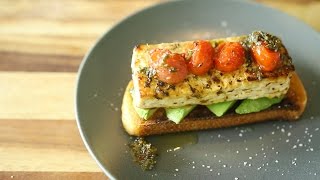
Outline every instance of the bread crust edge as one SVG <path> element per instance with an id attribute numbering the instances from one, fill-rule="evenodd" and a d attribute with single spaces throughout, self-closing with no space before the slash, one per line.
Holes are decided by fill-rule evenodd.
<path id="1" fill-rule="evenodd" d="M 287 94 L 287 98 L 294 103 L 295 109 L 287 109 L 283 108 L 266 110 L 254 113 L 239 115 L 216 117 L 208 119 L 200 120 L 191 120 L 181 121 L 178 125 L 170 121 L 163 121 L 155 123 L 150 123 L 150 120 L 145 120 L 141 119 L 135 111 L 132 101 L 132 97 L 129 91 L 132 89 L 133 85 L 132 81 L 129 82 L 125 91 L 124 95 L 121 109 L 122 113 L 122 123 L 124 128 L 128 134 L 135 136 L 145 136 L 178 132 L 201 130 L 228 127 L 260 122 L 272 120 L 284 120 L 293 121 L 298 119 L 303 113 L 305 109 L 307 102 L 307 94 L 303 85 L 298 75 L 294 72 L 290 82 L 290 87 Z"/>

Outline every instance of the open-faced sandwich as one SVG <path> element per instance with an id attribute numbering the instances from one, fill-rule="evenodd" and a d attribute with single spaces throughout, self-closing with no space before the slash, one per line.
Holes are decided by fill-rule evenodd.
<path id="1" fill-rule="evenodd" d="M 156 44 L 144 44 L 138 45 L 134 48 L 132 58 L 132 78 L 127 87 L 124 95 L 122 107 L 122 120 L 124 128 L 130 135 L 143 136 L 157 134 L 225 127 L 277 119 L 286 120 L 295 120 L 299 118 L 305 109 L 307 97 L 304 87 L 295 71 L 291 58 L 281 40 L 277 37 L 261 31 L 256 31 L 248 35 L 218 39 Z"/>

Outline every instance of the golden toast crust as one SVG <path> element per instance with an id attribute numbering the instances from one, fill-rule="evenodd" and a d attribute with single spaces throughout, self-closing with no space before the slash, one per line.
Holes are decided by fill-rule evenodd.
<path id="1" fill-rule="evenodd" d="M 260 112 L 240 115 L 238 114 L 233 114 L 220 117 L 216 117 L 201 119 L 193 119 L 187 118 L 183 120 L 178 124 L 175 123 L 168 120 L 161 121 L 153 120 L 155 119 L 144 120 L 139 117 L 135 111 L 132 102 L 132 97 L 129 91 L 132 89 L 133 85 L 132 81 L 130 81 L 127 87 L 123 98 L 122 111 L 122 122 L 125 129 L 130 135 L 139 136 L 146 136 L 150 135 L 171 133 L 178 132 L 200 130 L 218 128 L 234 126 L 245 124 L 261 122 L 271 120 L 275 120 L 279 119 L 284 120 L 290 120 L 288 121 L 297 120 L 302 114 L 306 106 L 307 100 L 307 95 L 303 85 L 296 73 L 294 72 L 290 83 L 290 87 L 287 94 L 287 99 L 292 103 L 294 108 L 274 108 L 265 110 Z"/>

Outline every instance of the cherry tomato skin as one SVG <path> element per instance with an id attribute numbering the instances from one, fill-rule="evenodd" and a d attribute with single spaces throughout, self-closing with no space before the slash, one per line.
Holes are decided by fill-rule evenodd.
<path id="1" fill-rule="evenodd" d="M 219 45 L 216 49 L 217 53 L 214 63 L 215 63 L 215 68 L 220 71 L 225 72 L 230 72 L 234 71 L 238 69 L 244 64 L 245 60 L 245 50 L 239 42 L 229 42 L 220 44 Z"/>
<path id="2" fill-rule="evenodd" d="M 279 65 L 280 59 L 280 54 L 279 52 L 275 52 L 271 50 L 270 50 L 263 45 L 258 45 L 260 46 L 253 46 L 251 49 L 254 60 L 256 61 L 261 69 L 261 70 L 266 72 L 273 71 Z"/>
<path id="3" fill-rule="evenodd" d="M 164 49 L 154 49 L 149 52 L 151 58 L 151 62 L 150 62 L 152 67 L 157 65 L 158 62 L 166 56 L 167 55 L 172 53 L 168 50 Z"/>
<path id="4" fill-rule="evenodd" d="M 188 73 L 187 65 L 185 60 L 182 55 L 176 54 L 171 54 L 169 55 L 163 59 L 163 62 L 158 63 L 155 67 L 158 79 L 164 82 L 171 84 L 176 84 L 182 82 L 186 77 Z"/>
<path id="5" fill-rule="evenodd" d="M 188 64 L 188 68 L 191 73 L 197 75 L 203 75 L 207 73 L 213 66 L 213 63 L 214 49 L 209 41 L 199 41 L 194 43 L 193 53 L 191 58 Z"/>

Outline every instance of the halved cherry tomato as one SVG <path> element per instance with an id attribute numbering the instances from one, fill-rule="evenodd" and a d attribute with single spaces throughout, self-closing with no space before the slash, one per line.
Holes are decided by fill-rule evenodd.
<path id="1" fill-rule="evenodd" d="M 220 71 L 225 72 L 230 72 L 234 71 L 238 69 L 244 64 L 245 60 L 245 50 L 239 42 L 229 42 L 220 44 L 219 45 L 216 50 L 217 52 L 214 63 L 215 63 L 215 68 Z"/>
<path id="2" fill-rule="evenodd" d="M 194 43 L 193 53 L 191 59 L 188 64 L 188 68 L 191 73 L 197 75 L 203 75 L 207 73 L 213 66 L 213 62 L 214 50 L 210 42 L 206 41 L 199 41 Z"/>
<path id="3" fill-rule="evenodd" d="M 280 61 L 280 53 L 278 52 L 273 51 L 267 48 L 262 44 L 263 45 L 254 46 L 251 48 L 253 57 L 254 59 L 258 64 L 263 71 L 273 71 L 278 65 Z"/>
<path id="4" fill-rule="evenodd" d="M 157 75 L 158 79 L 164 82 L 171 84 L 175 84 L 183 81 L 186 77 L 188 73 L 186 62 L 183 56 L 179 54 L 173 53 L 167 50 L 157 50 L 150 54 L 153 62 L 152 67 L 155 68 Z"/>
<path id="5" fill-rule="evenodd" d="M 175 84 L 183 81 L 186 77 L 188 73 L 187 66 L 185 60 L 181 55 L 177 54 L 173 54 L 169 55 L 164 59 L 163 63 L 158 64 L 156 68 L 158 79 L 164 82 L 171 84 Z"/>
<path id="6" fill-rule="evenodd" d="M 161 59 L 163 59 L 167 54 L 171 54 L 171 51 L 170 51 L 166 49 L 154 49 L 149 52 L 149 53 L 151 57 L 152 62 L 150 62 L 151 66 L 155 66 L 160 60 Z"/>

